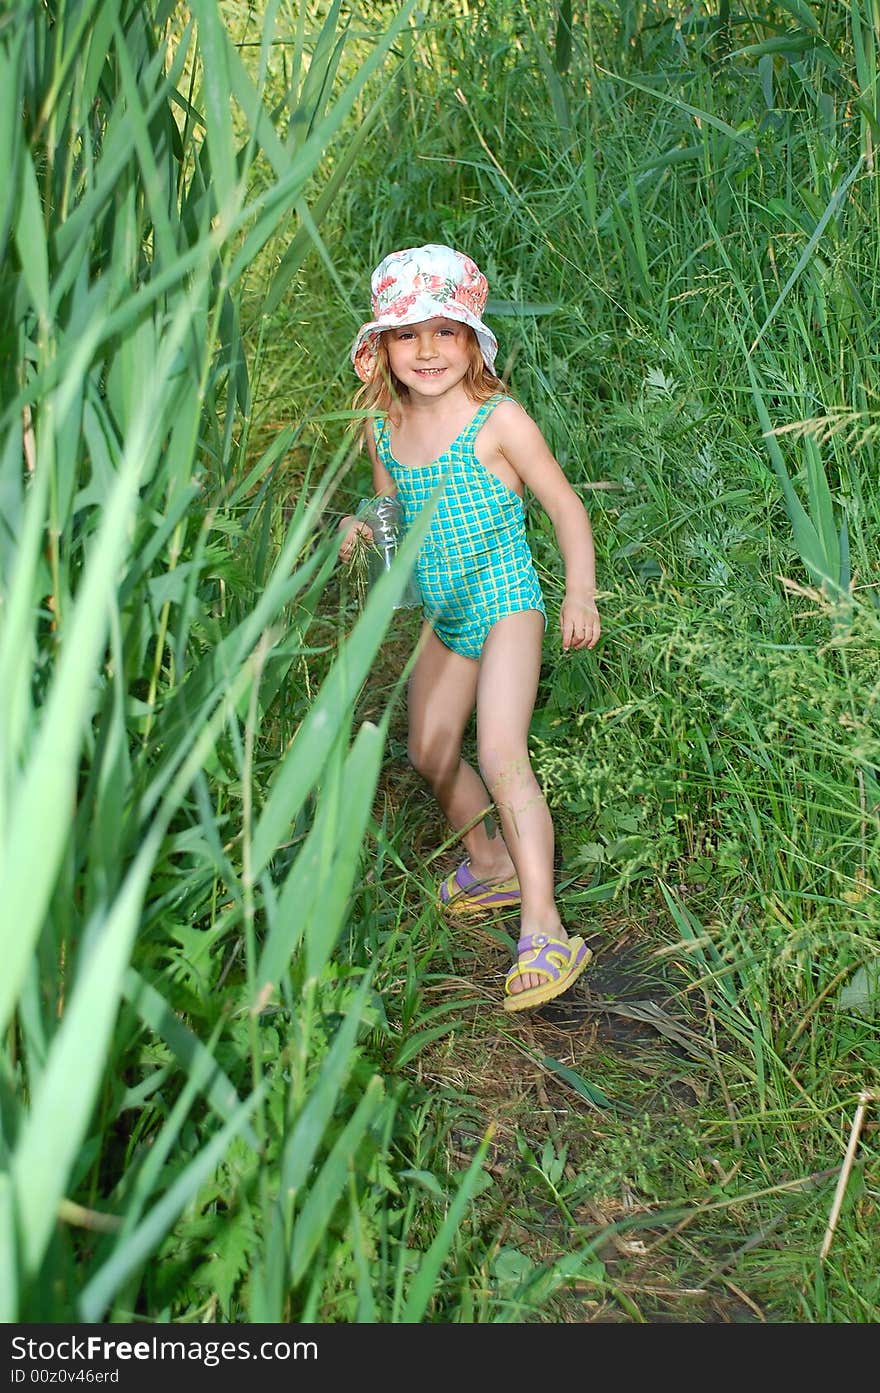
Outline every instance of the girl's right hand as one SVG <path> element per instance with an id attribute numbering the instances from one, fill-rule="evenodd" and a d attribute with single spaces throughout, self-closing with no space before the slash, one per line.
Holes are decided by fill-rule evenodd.
<path id="1" fill-rule="evenodd" d="M 344 562 L 348 562 L 352 557 L 356 544 L 356 538 L 360 535 L 370 544 L 373 540 L 373 533 L 369 525 L 353 516 L 347 516 L 340 521 L 338 530 L 342 535 L 338 551 L 339 559 Z"/>

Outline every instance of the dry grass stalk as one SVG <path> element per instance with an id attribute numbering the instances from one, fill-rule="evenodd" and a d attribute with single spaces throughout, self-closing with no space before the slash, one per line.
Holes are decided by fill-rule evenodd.
<path id="1" fill-rule="evenodd" d="M 820 1253 L 820 1261 L 824 1261 L 828 1254 L 837 1224 L 854 1159 L 868 1103 L 880 1101 L 880 1090 L 863 1090 L 859 1096 L 858 1103 L 853 1119 L 848 1143 L 836 1189 L 828 1222 Z"/>

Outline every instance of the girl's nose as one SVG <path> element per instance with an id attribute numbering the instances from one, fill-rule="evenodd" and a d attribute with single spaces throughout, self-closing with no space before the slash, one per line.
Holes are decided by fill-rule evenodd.
<path id="1" fill-rule="evenodd" d="M 434 356 L 435 348 L 432 334 L 419 335 L 417 342 L 417 356 L 420 358 L 429 358 Z"/>

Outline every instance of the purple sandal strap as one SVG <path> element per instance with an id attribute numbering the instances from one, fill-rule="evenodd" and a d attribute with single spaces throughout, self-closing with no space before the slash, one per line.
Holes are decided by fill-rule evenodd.
<path id="1" fill-rule="evenodd" d="M 540 973 L 549 981 L 555 982 L 578 966 L 587 951 L 586 944 L 580 938 L 571 938 L 566 942 L 544 934 L 521 937 L 517 945 L 517 961 L 507 974 L 508 983 L 517 976 L 532 973 Z"/>
<path id="2" fill-rule="evenodd" d="M 455 883 L 462 892 L 466 892 L 481 884 L 473 874 L 468 861 L 464 861 L 457 867 L 454 878 Z"/>
<path id="3" fill-rule="evenodd" d="M 521 902 L 521 894 L 517 880 L 513 876 L 510 880 L 493 883 L 481 881 L 473 874 L 468 861 L 463 861 L 457 868 L 453 875 L 448 877 L 442 884 L 439 892 L 441 903 L 448 904 L 454 899 L 460 899 L 487 907 L 517 904 Z"/>

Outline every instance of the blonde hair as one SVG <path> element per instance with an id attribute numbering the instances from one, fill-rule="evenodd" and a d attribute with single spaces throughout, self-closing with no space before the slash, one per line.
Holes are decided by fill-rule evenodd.
<path id="1" fill-rule="evenodd" d="M 395 426 L 399 420 L 399 406 L 409 399 L 409 389 L 392 373 L 385 340 L 387 331 L 383 331 L 379 338 L 373 374 L 370 380 L 361 386 L 353 398 L 352 409 L 369 413 L 368 419 L 354 424 L 363 440 L 370 428 L 372 416 L 379 415 L 390 417 Z M 466 372 L 462 382 L 467 394 L 475 403 L 480 404 L 499 392 L 511 395 L 505 383 L 486 366 L 476 335 L 470 325 L 465 325 L 469 360 Z"/>

